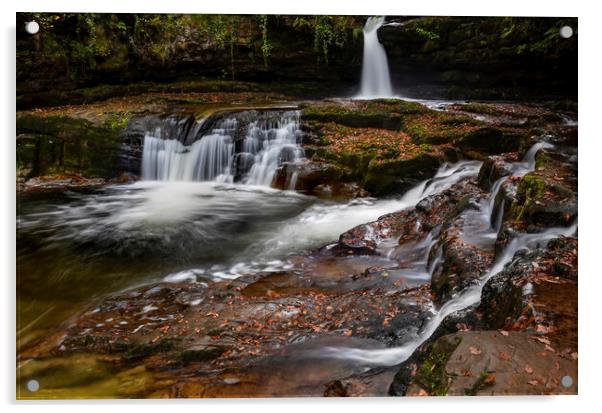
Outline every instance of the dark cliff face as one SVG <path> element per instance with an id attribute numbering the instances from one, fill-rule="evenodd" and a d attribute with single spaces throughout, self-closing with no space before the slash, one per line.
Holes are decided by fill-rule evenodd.
<path id="1" fill-rule="evenodd" d="M 393 80 L 401 89 L 411 89 L 412 85 L 423 84 L 444 86 L 448 97 L 502 98 L 529 97 L 575 97 L 577 93 L 577 18 L 469 17 L 418 17 L 381 28 L 379 36 L 387 52 Z M 574 33 L 570 38 L 560 37 L 560 28 L 564 26 L 570 26 Z M 395 23 L 397 18 L 393 17 L 388 20 Z"/>
<path id="2" fill-rule="evenodd" d="M 188 79 L 217 79 L 255 82 L 275 87 L 280 83 L 319 84 L 313 89 L 337 95 L 353 95 L 359 86 L 363 48 L 362 27 L 366 17 L 330 16 L 255 16 L 111 14 L 62 14 L 18 13 L 17 18 L 17 92 L 20 107 L 54 104 L 44 95 L 103 85 L 128 85 L 138 82 L 169 82 Z M 402 93 L 426 95 L 431 92 L 441 97 L 510 98 L 575 97 L 577 81 L 577 18 L 427 17 L 408 17 L 390 16 L 378 34 L 387 52 L 394 85 Z M 35 35 L 29 35 L 23 29 L 25 21 L 38 20 L 42 29 Z M 80 101 L 89 101 L 119 93 L 112 90 L 81 97 Z M 575 33 L 570 39 L 561 38 L 558 30 L 565 25 L 571 26 Z M 69 96 L 68 103 L 77 97 Z"/>

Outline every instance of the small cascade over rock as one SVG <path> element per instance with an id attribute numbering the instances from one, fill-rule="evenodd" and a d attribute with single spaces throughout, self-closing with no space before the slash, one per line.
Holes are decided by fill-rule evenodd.
<path id="1" fill-rule="evenodd" d="M 169 124 L 156 126 L 146 131 L 143 144 L 142 180 L 179 181 L 214 181 L 222 183 L 238 183 L 252 185 L 270 186 L 275 178 L 278 168 L 287 163 L 295 163 L 304 159 L 304 152 L 299 143 L 301 137 L 299 111 L 243 111 L 231 114 L 214 122 L 212 129 L 204 133 L 198 128 L 186 128 L 187 137 L 183 137 L 173 133 L 165 133 L 165 129 L 174 130 Z M 291 176 L 287 180 L 290 189 L 294 189 L 295 177 Z M 190 130 L 198 134 L 191 138 Z"/>
<path id="2" fill-rule="evenodd" d="M 386 51 L 378 39 L 378 30 L 384 23 L 385 19 L 384 15 L 379 17 L 369 17 L 363 29 L 364 42 L 360 98 L 368 99 L 392 97 L 393 95 Z"/>

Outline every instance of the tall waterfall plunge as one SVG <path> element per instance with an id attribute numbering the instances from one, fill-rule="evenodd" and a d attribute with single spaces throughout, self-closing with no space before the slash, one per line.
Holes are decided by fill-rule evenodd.
<path id="1" fill-rule="evenodd" d="M 172 135 L 178 132 L 165 133 L 168 125 L 151 128 L 145 135 L 143 151 L 142 180 L 185 181 L 215 181 L 225 183 L 239 182 L 244 184 L 269 186 L 273 183 L 279 168 L 286 163 L 294 163 L 304 159 L 304 153 L 298 142 L 300 138 L 299 115 L 298 111 L 274 112 L 265 112 L 245 111 L 230 116 L 217 122 L 212 130 L 199 138 L 185 139 Z M 296 177 L 286 177 L 287 187 L 293 190 Z M 181 142 L 194 141 L 188 145 Z"/>
<path id="2" fill-rule="evenodd" d="M 369 17 L 363 29 L 364 40 L 362 72 L 360 97 L 368 99 L 377 98 L 389 97 L 393 96 L 386 51 L 378 39 L 377 31 L 384 23 L 385 17 Z"/>

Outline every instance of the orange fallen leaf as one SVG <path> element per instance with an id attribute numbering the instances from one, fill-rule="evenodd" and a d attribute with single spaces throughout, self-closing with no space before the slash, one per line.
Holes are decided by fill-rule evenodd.
<path id="1" fill-rule="evenodd" d="M 531 374 L 533 373 L 533 369 L 530 365 L 526 364 L 528 365 L 525 365 L 524 369 L 526 373 Z"/>
<path id="2" fill-rule="evenodd" d="M 534 380 L 527 381 L 529 382 L 527 383 L 533 386 L 535 386 L 539 384 L 539 381 L 534 379 Z"/>
<path id="3" fill-rule="evenodd" d="M 465 377 L 471 377 L 472 375 L 472 373 L 468 370 L 464 368 L 460 368 L 460 374 Z"/>
<path id="4" fill-rule="evenodd" d="M 507 336 L 509 335 L 508 331 L 502 330 L 500 330 L 500 334 L 504 335 L 502 336 Z"/>
<path id="5" fill-rule="evenodd" d="M 511 359 L 511 356 L 507 353 L 502 351 L 498 353 L 497 357 L 501 360 L 507 361 Z"/>

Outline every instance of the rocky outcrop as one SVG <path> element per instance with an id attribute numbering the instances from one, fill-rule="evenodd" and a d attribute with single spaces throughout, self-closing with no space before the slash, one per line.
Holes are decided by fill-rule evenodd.
<path id="1" fill-rule="evenodd" d="M 577 366 L 574 359 L 550 350 L 546 344 L 539 341 L 536 337 L 523 332 L 477 331 L 479 332 L 460 332 L 439 338 L 433 345 L 428 357 L 422 365 L 416 368 L 415 374 L 404 395 L 411 396 L 434 395 L 462 396 L 489 395 L 512 395 L 577 394 Z"/>
<path id="2" fill-rule="evenodd" d="M 387 239 L 397 239 L 400 246 L 405 243 L 422 239 L 430 232 L 440 227 L 443 223 L 459 214 L 469 206 L 467 199 L 474 197 L 478 197 L 481 193 L 473 180 L 467 179 L 438 194 L 425 198 L 413 208 L 406 209 L 380 217 L 377 221 L 360 225 L 342 234 L 335 249 L 340 254 L 376 254 L 379 243 Z"/>

